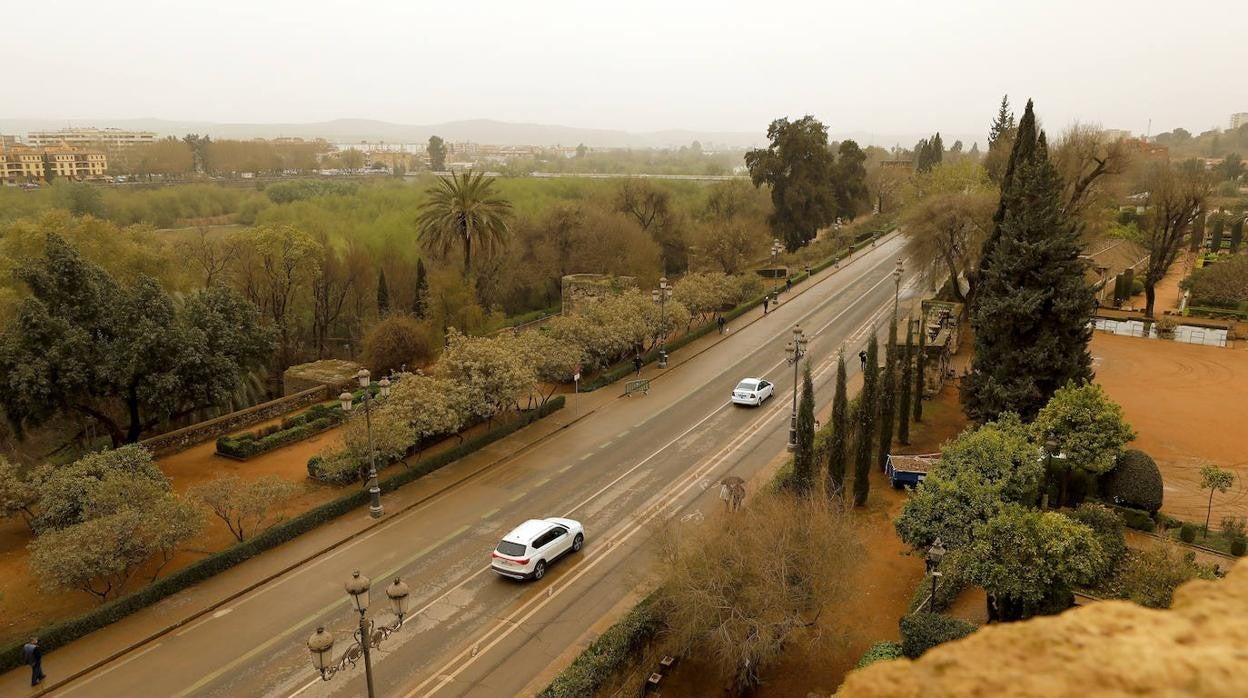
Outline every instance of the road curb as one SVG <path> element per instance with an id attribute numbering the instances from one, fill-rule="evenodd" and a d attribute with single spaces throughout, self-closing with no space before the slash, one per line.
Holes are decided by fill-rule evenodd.
<path id="1" fill-rule="evenodd" d="M 43 696 L 103 667 L 140 647 L 166 635 L 273 581 L 368 532 L 390 523 L 397 517 L 435 498 L 543 442 L 595 413 L 598 408 L 592 408 L 567 423 L 521 447 L 488 463 L 456 480 L 409 503 L 386 518 L 375 521 L 326 547 L 322 548 L 275 572 L 270 574 L 174 623 L 129 644 L 103 659 L 95 662 L 55 683 L 48 684 L 30 695 Z"/>

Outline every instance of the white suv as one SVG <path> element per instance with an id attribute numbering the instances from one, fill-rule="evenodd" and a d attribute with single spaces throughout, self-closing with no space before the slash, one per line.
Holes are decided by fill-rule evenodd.
<path id="1" fill-rule="evenodd" d="M 579 551 L 584 544 L 584 531 L 580 522 L 563 518 L 529 519 L 502 538 L 492 554 L 491 568 L 498 574 L 515 579 L 542 579 L 549 564 L 562 555 Z"/>

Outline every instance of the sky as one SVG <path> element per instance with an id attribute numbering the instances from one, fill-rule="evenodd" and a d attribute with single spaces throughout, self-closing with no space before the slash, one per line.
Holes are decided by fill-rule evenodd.
<path id="1" fill-rule="evenodd" d="M 763 131 L 774 117 L 813 114 L 838 133 L 986 132 L 1002 95 L 1008 93 L 1018 112 L 1029 97 L 1049 130 L 1079 121 L 1143 133 L 1148 130 L 1227 128 L 1230 113 L 1248 111 L 1247 0 L 1134 1 L 826 0 L 819 2 L 544 1 L 310 0 L 64 0 L 28 6 L 31 15 L 18 22 L 7 12 L 0 118 L 143 118 L 262 123 L 368 118 L 413 125 L 479 118 L 641 132 L 673 128 L 709 131 Z"/>

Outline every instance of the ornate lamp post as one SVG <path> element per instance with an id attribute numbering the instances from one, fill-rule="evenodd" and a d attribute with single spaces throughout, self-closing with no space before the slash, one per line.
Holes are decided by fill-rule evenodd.
<path id="1" fill-rule="evenodd" d="M 380 647 L 381 643 L 402 626 L 406 612 L 409 593 L 407 585 L 398 578 L 385 590 L 391 605 L 391 610 L 398 618 L 390 625 L 378 625 L 365 614 L 369 606 L 371 581 L 367 576 L 363 578 L 357 569 L 345 586 L 354 610 L 359 613 L 359 628 L 353 632 L 354 641 L 342 656 L 336 660 L 332 658 L 333 636 L 320 625 L 306 643 L 311 654 L 313 666 L 323 680 L 327 681 L 350 665 L 353 669 L 362 656 L 365 667 L 367 694 L 370 698 L 375 696 L 373 683 L 370 650 Z"/>
<path id="2" fill-rule="evenodd" d="M 364 404 L 364 409 L 368 439 L 369 459 L 368 490 L 370 494 L 370 516 L 377 518 L 381 517 L 384 513 L 380 500 L 380 490 L 375 462 L 375 451 L 371 426 L 371 405 L 373 398 L 369 389 L 370 381 L 370 372 L 366 369 L 361 369 L 355 376 L 359 384 L 364 390 L 362 399 Z M 344 391 L 339 397 L 343 411 L 349 414 L 352 410 L 353 395 L 348 391 Z M 380 397 L 384 398 L 389 395 L 391 382 L 383 377 L 378 383 Z"/>
<path id="3" fill-rule="evenodd" d="M 777 261 L 779 254 L 783 252 L 785 248 L 778 238 L 773 238 L 773 244 L 770 249 L 773 279 L 778 278 L 773 275 L 776 268 Z M 775 298 L 779 296 L 775 286 L 773 286 L 772 296 Z"/>
<path id="4" fill-rule="evenodd" d="M 665 306 L 666 300 L 672 297 L 673 293 L 673 287 L 669 284 L 666 276 L 660 278 L 658 288 L 652 291 L 652 300 L 660 307 L 660 329 L 662 333 L 659 339 L 659 348 L 658 368 L 667 368 L 667 353 L 665 349 L 666 327 L 666 321 Z"/>
<path id="5" fill-rule="evenodd" d="M 898 304 L 900 284 L 903 273 L 904 264 L 903 259 L 899 257 L 896 261 L 895 268 L 892 274 L 895 282 L 895 295 L 894 304 L 896 309 Z"/>
<path id="6" fill-rule="evenodd" d="M 799 386 L 798 379 L 798 367 L 801 359 L 805 356 L 807 351 L 808 339 L 799 325 L 795 325 L 792 331 L 793 335 L 792 339 L 786 343 L 787 362 L 794 367 L 794 388 L 788 450 L 795 451 L 797 447 L 797 416 L 798 390 Z"/>
<path id="7" fill-rule="evenodd" d="M 1059 455 L 1059 446 L 1054 433 L 1048 432 L 1044 447 L 1046 458 L 1046 466 L 1044 482 L 1045 488 L 1042 496 L 1041 509 L 1047 511 L 1049 502 L 1049 483 L 1053 473 L 1053 459 Z"/>
<path id="8" fill-rule="evenodd" d="M 934 605 L 937 586 L 937 581 L 942 575 L 938 568 L 947 551 L 938 536 L 929 549 L 925 558 L 927 572 L 931 579 L 931 593 L 929 601 L 929 612 L 935 612 Z"/>

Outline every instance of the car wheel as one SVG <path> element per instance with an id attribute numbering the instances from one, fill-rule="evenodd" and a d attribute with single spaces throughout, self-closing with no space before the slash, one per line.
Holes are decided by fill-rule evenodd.
<path id="1" fill-rule="evenodd" d="M 574 553 L 580 551 L 583 546 L 583 535 L 578 533 L 575 537 L 573 542 L 572 549 Z"/>
<path id="2" fill-rule="evenodd" d="M 543 560 L 538 562 L 534 569 L 533 576 L 534 580 L 540 580 L 544 576 L 546 569 L 546 562 Z"/>

